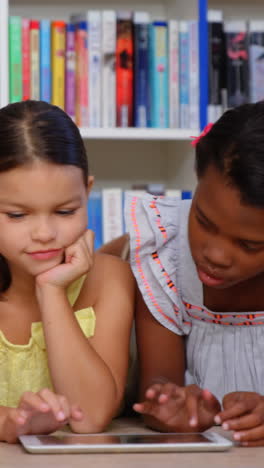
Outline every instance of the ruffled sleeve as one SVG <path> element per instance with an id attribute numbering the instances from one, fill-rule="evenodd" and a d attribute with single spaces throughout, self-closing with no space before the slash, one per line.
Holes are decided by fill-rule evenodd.
<path id="1" fill-rule="evenodd" d="M 167 197 L 158 197 L 147 194 L 140 197 L 126 194 L 125 207 L 126 228 L 130 235 L 130 258 L 131 266 L 145 302 L 153 316 L 163 325 L 172 331 L 180 335 L 185 335 L 190 332 L 191 324 L 187 315 L 181 297 L 178 278 L 179 272 L 179 251 L 181 247 L 180 222 L 181 213 L 180 199 Z"/>

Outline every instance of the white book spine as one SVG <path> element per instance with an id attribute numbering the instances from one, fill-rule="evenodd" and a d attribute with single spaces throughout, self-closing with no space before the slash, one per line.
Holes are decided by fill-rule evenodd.
<path id="1" fill-rule="evenodd" d="M 190 110 L 189 108 L 190 116 L 190 128 L 196 129 L 200 128 L 199 119 L 199 61 L 198 38 L 198 21 L 189 21 L 188 27 L 189 29 L 189 45 L 190 43 L 189 52 L 189 74 L 190 78 L 189 82 L 189 86 Z"/>
<path id="2" fill-rule="evenodd" d="M 89 122 L 90 127 L 101 127 L 101 12 L 96 10 L 90 10 L 87 15 L 88 21 L 88 96 Z"/>
<path id="3" fill-rule="evenodd" d="M 169 20 L 168 24 L 169 54 L 169 124 L 170 128 L 180 128 L 179 115 L 179 25 L 177 20 Z"/>
<path id="4" fill-rule="evenodd" d="M 102 13 L 102 127 L 116 127 L 116 74 L 115 70 L 116 60 L 116 15 L 115 11 L 109 10 L 104 10 Z"/>
<path id="5" fill-rule="evenodd" d="M 249 55 L 250 77 L 250 102 L 253 103 L 264 99 L 264 84 L 263 80 L 264 72 L 264 21 L 262 20 L 249 21 Z"/>
<path id="6" fill-rule="evenodd" d="M 247 30 L 247 22 L 243 20 L 235 20 L 231 21 L 225 21 L 224 24 L 224 31 L 227 33 L 235 33 L 246 32 Z"/>
<path id="7" fill-rule="evenodd" d="M 108 242 L 117 237 L 121 236 L 123 233 L 123 203 L 122 190 L 119 188 L 112 188 L 108 189 L 102 189 L 102 200 L 103 222 L 103 241 L 104 243 Z"/>
<path id="8" fill-rule="evenodd" d="M 166 189 L 165 192 L 165 196 L 168 197 L 180 198 L 181 200 L 181 190 L 179 189 Z"/>
<path id="9" fill-rule="evenodd" d="M 8 0 L 0 0 L 0 64 L 1 68 L 0 73 L 0 108 L 8 104 L 9 100 L 9 86 L 8 63 L 8 19 L 9 15 L 8 10 Z"/>

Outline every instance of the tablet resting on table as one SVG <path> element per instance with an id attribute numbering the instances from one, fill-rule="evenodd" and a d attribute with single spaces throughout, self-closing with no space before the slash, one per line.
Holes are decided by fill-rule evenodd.
<path id="1" fill-rule="evenodd" d="M 135 434 L 70 434 L 68 433 L 56 435 L 25 435 L 19 437 L 20 441 L 26 450 L 33 453 L 96 453 L 103 452 L 107 453 L 116 452 L 158 452 L 199 451 L 225 451 L 232 447 L 233 443 L 212 431 L 207 431 L 204 433 L 159 433 Z"/>

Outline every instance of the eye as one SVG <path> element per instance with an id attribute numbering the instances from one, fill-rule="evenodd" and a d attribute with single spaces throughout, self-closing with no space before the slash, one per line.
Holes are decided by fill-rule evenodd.
<path id="1" fill-rule="evenodd" d="M 196 215 L 196 219 L 199 224 L 204 227 L 209 228 L 209 224 L 203 219 Z"/>
<path id="2" fill-rule="evenodd" d="M 7 215 L 7 216 L 12 219 L 19 219 L 24 217 L 25 215 L 25 213 L 15 212 L 10 212 L 5 214 Z"/>
<path id="3" fill-rule="evenodd" d="M 264 244 L 251 244 L 245 241 L 241 240 L 240 239 L 239 243 L 242 249 L 246 251 L 247 252 L 253 252 L 251 253 L 262 251 L 264 247 Z"/>
<path id="4" fill-rule="evenodd" d="M 76 209 L 66 209 L 64 210 L 58 210 L 57 209 L 56 214 L 63 216 L 67 216 L 72 215 L 76 212 Z"/>

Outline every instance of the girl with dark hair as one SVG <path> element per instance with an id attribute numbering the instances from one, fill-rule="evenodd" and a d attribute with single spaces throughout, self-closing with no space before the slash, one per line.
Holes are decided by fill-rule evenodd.
<path id="1" fill-rule="evenodd" d="M 68 422 L 74 432 L 101 432 L 117 412 L 123 397 L 128 365 L 128 351 L 133 308 L 134 281 L 128 265 L 116 257 L 103 254 L 93 253 L 93 233 L 87 229 L 87 200 L 94 179 L 88 173 L 87 158 L 84 145 L 78 129 L 69 117 L 59 108 L 43 102 L 28 101 L 8 105 L 0 110 L 0 350 L 0 441 L 15 442 L 19 434 L 42 433 L 52 432 Z"/>
<path id="2" fill-rule="evenodd" d="M 147 424 L 156 430 L 184 432 L 203 430 L 215 423 L 221 423 L 223 428 L 234 431 L 234 439 L 244 445 L 264 445 L 264 368 L 262 360 L 264 353 L 264 166 L 264 102 L 242 106 L 227 112 L 196 141 L 196 165 L 198 184 L 192 201 L 169 198 L 160 198 L 147 195 L 141 198 L 130 196 L 126 204 L 127 227 L 131 238 L 131 264 L 140 289 L 136 317 L 137 339 L 139 354 L 141 402 L 134 405 L 134 409 L 143 415 Z"/>

